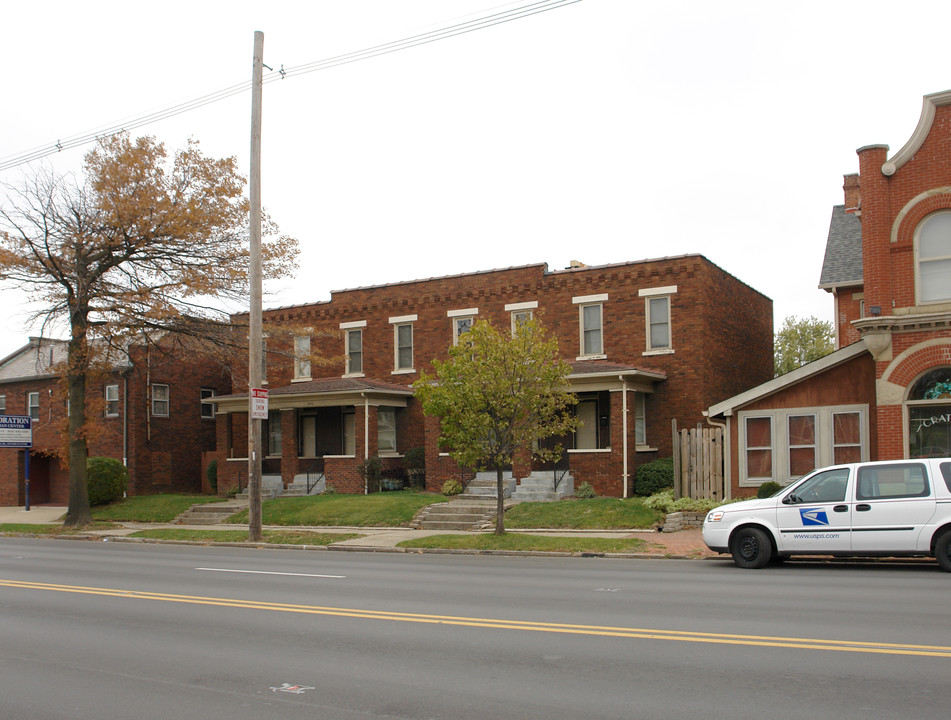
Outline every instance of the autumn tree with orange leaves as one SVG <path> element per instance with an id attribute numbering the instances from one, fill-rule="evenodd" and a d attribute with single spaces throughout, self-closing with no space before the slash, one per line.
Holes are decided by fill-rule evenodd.
<path id="1" fill-rule="evenodd" d="M 245 332 L 234 332 L 226 313 L 247 303 L 249 280 L 249 203 L 244 194 L 245 180 L 238 172 L 235 158 L 215 159 L 203 156 L 195 140 L 169 158 L 163 144 L 148 136 L 132 140 L 126 133 L 102 139 L 84 158 L 83 180 L 40 172 L 16 188 L 7 188 L 7 199 L 0 204 L 0 279 L 5 287 L 25 291 L 40 310 L 33 319 L 69 328 L 68 359 L 63 374 L 69 401 L 69 504 L 65 525 L 83 525 L 91 521 L 85 476 L 88 453 L 86 386 L 97 361 L 111 358 L 134 343 L 172 337 L 225 347 L 247 340 Z M 298 242 L 280 234 L 274 224 L 266 220 L 262 233 L 265 277 L 289 276 L 295 268 Z"/>

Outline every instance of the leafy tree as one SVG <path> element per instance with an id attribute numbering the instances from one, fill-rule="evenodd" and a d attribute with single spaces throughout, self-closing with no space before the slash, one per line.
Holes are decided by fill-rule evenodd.
<path id="1" fill-rule="evenodd" d="M 422 372 L 414 388 L 426 414 L 440 418 L 440 443 L 450 448 L 450 454 L 461 466 L 497 471 L 497 509 L 496 534 L 504 534 L 503 472 L 519 451 L 531 452 L 538 440 L 563 435 L 575 429 L 578 423 L 571 409 L 577 399 L 568 390 L 569 365 L 559 358 L 557 343 L 534 319 L 520 324 L 513 335 L 499 331 L 487 321 L 481 319 L 450 349 L 447 361 L 434 361 L 435 377 Z M 561 447 L 551 449 L 535 448 L 534 455 L 543 460 L 558 459 Z"/>
<path id="2" fill-rule="evenodd" d="M 774 375 L 779 376 L 833 352 L 834 348 L 834 331 L 831 323 L 812 317 L 799 319 L 795 316 L 790 316 L 785 319 L 781 328 L 776 334 L 774 344 Z"/>
<path id="3" fill-rule="evenodd" d="M 16 188 L 10 187 L 0 210 L 0 278 L 6 286 L 25 290 L 40 309 L 32 319 L 43 321 L 43 328 L 60 323 L 69 328 L 68 359 L 63 370 L 69 401 L 69 503 L 66 525 L 84 525 L 91 520 L 85 474 L 88 454 L 86 385 L 98 362 L 106 362 L 132 343 L 164 337 L 192 338 L 225 346 L 244 339 L 245 333 L 234 332 L 223 310 L 230 300 L 246 304 L 249 280 L 249 206 L 234 158 L 206 158 L 192 140 L 169 161 L 163 144 L 148 136 L 132 140 L 126 133 L 103 139 L 84 159 L 83 181 L 39 172 Z M 262 254 L 265 273 L 272 278 L 290 274 L 298 247 L 294 239 L 277 235 L 277 228 L 267 220 L 261 234 L 267 238 Z"/>

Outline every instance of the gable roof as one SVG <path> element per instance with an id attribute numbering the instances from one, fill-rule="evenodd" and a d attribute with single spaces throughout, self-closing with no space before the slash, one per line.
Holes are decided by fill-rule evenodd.
<path id="1" fill-rule="evenodd" d="M 5 382 L 50 377 L 54 374 L 50 368 L 66 360 L 67 341 L 41 337 L 31 337 L 27 344 L 0 361 L 0 382 Z"/>
<path id="2" fill-rule="evenodd" d="M 858 341 L 810 363 L 712 406 L 704 414 L 711 418 L 722 415 L 727 417 L 733 415 L 735 411 L 749 404 L 781 391 L 798 383 L 816 376 L 830 369 L 868 352 L 865 341 Z"/>
<path id="3" fill-rule="evenodd" d="M 845 212 L 845 205 L 836 205 L 833 209 L 819 284 L 819 288 L 831 291 L 836 288 L 863 284 L 862 239 L 861 222 L 855 214 Z"/>

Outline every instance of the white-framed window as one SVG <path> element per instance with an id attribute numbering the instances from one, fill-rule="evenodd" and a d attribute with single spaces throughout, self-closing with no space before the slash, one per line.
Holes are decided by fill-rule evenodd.
<path id="1" fill-rule="evenodd" d="M 677 292 L 677 286 L 665 286 L 654 288 L 643 288 L 639 290 L 639 296 L 645 298 L 646 340 L 646 347 L 645 354 L 660 354 L 673 352 L 671 324 L 671 296 Z"/>
<path id="2" fill-rule="evenodd" d="M 505 304 L 505 310 L 510 312 L 511 324 L 511 330 L 513 337 L 522 323 L 532 320 L 534 316 L 534 311 L 538 306 L 537 301 L 528 301 L 528 302 Z"/>
<path id="3" fill-rule="evenodd" d="M 28 414 L 32 419 L 37 420 L 39 419 L 39 407 L 40 393 L 37 391 L 31 391 L 27 393 L 27 404 Z"/>
<path id="4" fill-rule="evenodd" d="M 6 410 L 6 399 L 5 395 L 0 395 L 0 414 L 5 414 Z"/>
<path id="5" fill-rule="evenodd" d="M 105 409 L 105 413 L 106 417 L 117 417 L 119 414 L 119 387 L 116 383 L 110 385 L 106 385 L 104 389 Z"/>
<path id="6" fill-rule="evenodd" d="M 282 433 L 281 410 L 269 410 L 267 422 L 267 456 L 280 457 L 282 454 Z"/>
<path id="7" fill-rule="evenodd" d="M 166 384 L 152 384 L 152 416 L 165 417 L 169 416 L 169 386 Z"/>
<path id="8" fill-rule="evenodd" d="M 940 211 L 927 216 L 916 229 L 915 238 L 917 303 L 922 304 L 951 301 L 951 211 Z"/>
<path id="9" fill-rule="evenodd" d="M 745 477 L 752 483 L 759 484 L 773 478 L 773 451 L 772 416 L 747 416 L 741 421 L 745 451 L 744 455 L 745 463 Z"/>
<path id="10" fill-rule="evenodd" d="M 296 336 L 294 339 L 294 380 L 311 380 L 311 340 L 310 336 Z"/>
<path id="11" fill-rule="evenodd" d="M 459 338 L 472 329 L 479 311 L 478 308 L 467 308 L 447 311 L 447 317 L 452 321 L 453 345 L 458 344 Z"/>
<path id="12" fill-rule="evenodd" d="M 216 393 L 215 389 L 211 388 L 200 388 L 200 414 L 201 418 L 210 419 L 214 419 L 215 415 L 215 406 L 209 400 L 215 397 Z"/>
<path id="13" fill-rule="evenodd" d="M 864 462 L 869 460 L 868 437 L 868 405 L 812 407 L 739 412 L 738 417 L 740 437 L 740 487 L 755 487 L 768 480 L 785 485 L 817 468 L 845 462 Z"/>
<path id="14" fill-rule="evenodd" d="M 394 374 L 413 372 L 414 366 L 413 339 L 413 323 L 418 319 L 417 315 L 390 317 L 389 322 L 393 325 L 394 339 Z"/>
<path id="15" fill-rule="evenodd" d="M 345 353 L 346 359 L 345 376 L 352 376 L 363 377 L 364 371 L 363 330 L 367 325 L 366 320 L 340 323 L 340 329 L 344 331 Z"/>
<path id="16" fill-rule="evenodd" d="M 378 451 L 382 453 L 392 453 L 396 452 L 397 443 L 396 422 L 396 408 L 392 407 L 378 407 L 377 417 L 378 419 Z"/>
<path id="17" fill-rule="evenodd" d="M 607 294 L 572 297 L 572 302 L 579 307 L 580 352 L 579 359 L 601 359 L 606 357 L 604 349 L 603 328 L 603 303 L 609 299 Z"/>
<path id="18" fill-rule="evenodd" d="M 646 394 L 641 392 L 636 392 L 634 398 L 635 434 L 635 445 L 642 447 L 647 445 L 646 418 Z"/>
<path id="19" fill-rule="evenodd" d="M 818 467 L 817 460 L 816 414 L 804 414 L 800 415 L 787 415 L 788 456 L 788 468 L 791 480 L 805 475 Z"/>

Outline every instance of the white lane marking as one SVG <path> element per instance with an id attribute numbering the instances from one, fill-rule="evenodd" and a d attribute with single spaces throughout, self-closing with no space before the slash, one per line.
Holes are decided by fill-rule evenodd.
<path id="1" fill-rule="evenodd" d="M 231 573 L 257 574 L 270 575 L 276 575 L 302 577 L 327 578 L 332 579 L 343 579 L 347 576 L 334 575 L 298 573 L 246 570 L 236 569 L 199 567 L 194 569 L 198 571 L 224 572 Z"/>

